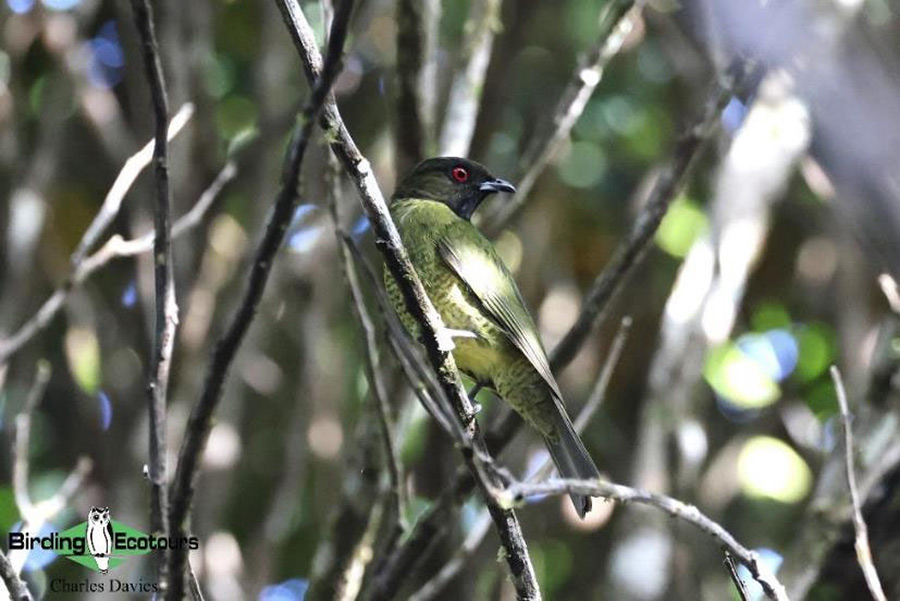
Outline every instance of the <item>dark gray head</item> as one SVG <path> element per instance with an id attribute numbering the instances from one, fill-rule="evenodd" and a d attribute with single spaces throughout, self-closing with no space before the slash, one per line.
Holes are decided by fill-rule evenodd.
<path id="1" fill-rule="evenodd" d="M 484 199 L 491 194 L 499 192 L 515 193 L 515 188 L 509 182 L 495 177 L 489 173 L 485 167 L 473 161 L 456 157 L 439 157 L 428 159 L 420 163 L 400 181 L 392 199 L 417 198 L 438 201 L 445 204 L 461 217 L 468 220 Z"/>

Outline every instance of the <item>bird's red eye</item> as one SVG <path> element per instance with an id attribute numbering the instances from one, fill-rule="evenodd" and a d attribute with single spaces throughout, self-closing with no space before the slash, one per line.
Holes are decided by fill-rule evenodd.
<path id="1" fill-rule="evenodd" d="M 462 167 L 457 167 L 453 169 L 452 174 L 453 177 L 456 181 L 461 183 L 466 181 L 468 179 L 469 175 L 468 171 Z"/>

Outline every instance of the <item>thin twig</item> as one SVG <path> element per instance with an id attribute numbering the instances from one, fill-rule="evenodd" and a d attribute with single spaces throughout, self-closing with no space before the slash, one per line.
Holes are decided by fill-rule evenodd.
<path id="1" fill-rule="evenodd" d="M 465 438 L 462 429 L 452 412 L 447 410 L 450 404 L 433 373 L 417 350 L 393 309 L 382 284 L 356 242 L 352 237 L 345 236 L 343 242 L 351 251 L 356 265 L 361 266 L 371 289 L 374 293 L 381 315 L 388 327 L 388 335 L 392 353 L 400 366 L 411 388 L 428 413 L 455 442 Z"/>
<path id="2" fill-rule="evenodd" d="M 172 494 L 171 520 L 175 536 L 185 536 L 200 459 L 208 437 L 213 415 L 220 401 L 226 378 L 234 358 L 254 318 L 268 280 L 275 256 L 282 244 L 297 203 L 300 172 L 305 152 L 311 139 L 316 118 L 330 94 L 331 87 L 342 66 L 343 45 L 347 35 L 353 4 L 352 0 L 344 0 L 337 5 L 328 45 L 328 56 L 300 116 L 291 142 L 287 150 L 282 183 L 263 237 L 256 252 L 244 296 L 225 333 L 216 344 L 205 379 L 202 394 L 192 410 L 179 456 Z M 170 555 L 170 573 L 172 580 L 167 599 L 180 601 L 184 588 L 185 549 L 174 549 Z"/>
<path id="3" fill-rule="evenodd" d="M 14 449 L 13 476 L 12 480 L 15 503 L 23 519 L 29 521 L 34 514 L 34 508 L 28 491 L 29 471 L 29 457 L 31 422 L 33 412 L 44 395 L 52 373 L 50 363 L 44 359 L 37 363 L 37 372 L 34 381 L 22 410 L 16 417 L 15 422 L 16 435 Z"/>
<path id="4" fill-rule="evenodd" d="M 330 195 L 330 213 L 338 242 L 341 267 L 351 294 L 355 314 L 362 329 L 366 341 L 365 366 L 371 392 L 375 400 L 378 419 L 393 499 L 391 504 L 394 511 L 395 524 L 402 527 L 402 518 L 406 504 L 405 483 L 396 444 L 394 440 L 394 425 L 381 366 L 376 329 L 365 303 L 365 299 L 354 262 L 353 254 L 347 242 L 347 236 L 340 224 L 340 220 L 337 196 L 333 190 Z"/>
<path id="5" fill-rule="evenodd" d="M 104 245 L 93 254 L 80 260 L 70 273 L 32 317 L 25 322 L 17 331 L 8 338 L 0 340 L 0 365 L 2 365 L 40 332 L 47 328 L 65 304 L 70 293 L 79 285 L 88 279 L 93 273 L 113 259 L 134 256 L 148 252 L 153 248 L 155 233 L 151 231 L 144 235 L 127 241 L 117 234 L 113 235 Z M 172 240 L 176 239 L 199 224 L 225 185 L 235 177 L 237 169 L 234 163 L 228 162 L 189 212 L 177 220 L 172 227 Z"/>
<path id="6" fill-rule="evenodd" d="M 355 185 L 376 237 L 378 247 L 392 276 L 397 281 L 404 298 L 407 309 L 420 325 L 429 362 L 460 421 L 465 425 L 466 437 L 460 445 L 464 461 L 481 487 L 504 549 L 504 557 L 510 570 L 512 580 L 520 599 L 540 599 L 540 593 L 531 561 L 518 519 L 512 509 L 500 507 L 490 493 L 491 487 L 502 484 L 496 475 L 483 468 L 481 456 L 486 453 L 470 399 L 466 396 L 452 354 L 439 348 L 437 333 L 443 330 L 443 325 L 410 261 L 367 160 L 363 157 L 346 128 L 334 103 L 329 101 L 322 113 L 321 119 L 332 149 Z M 298 3 L 294 0 L 277 0 L 285 22 L 299 52 L 308 80 L 315 80 L 322 62 L 313 33 Z"/>
<path id="7" fill-rule="evenodd" d="M 446 156 L 467 156 L 476 125 L 481 95 L 491 55 L 495 33 L 500 28 L 501 0 L 473 0 L 470 5 L 470 11 L 465 27 L 465 34 L 463 42 L 464 58 L 462 66 L 453 78 L 445 117 L 439 145 L 439 154 Z"/>
<path id="8" fill-rule="evenodd" d="M 470 559 L 477 551 L 489 531 L 491 523 L 490 514 L 484 509 L 479 514 L 462 544 L 444 564 L 438 573 L 424 584 L 409 597 L 409 601 L 428 601 L 438 596 L 447 586 L 462 570 Z"/>
<path id="9" fill-rule="evenodd" d="M 567 364 L 573 359 L 591 332 L 596 322 L 601 320 L 612 299 L 644 255 L 671 203 L 683 186 L 690 169 L 714 131 L 721 112 L 730 100 L 733 90 L 741 87 L 745 77 L 743 67 L 737 63 L 724 76 L 707 99 L 702 115 L 685 131 L 677 142 L 670 163 L 658 177 L 647 202 L 626 239 L 621 243 L 610 261 L 594 282 L 585 297 L 577 320 L 554 350 L 551 359 L 551 366 L 556 367 Z"/>
<path id="10" fill-rule="evenodd" d="M 195 572 L 189 561 L 188 563 L 188 582 L 189 590 L 192 601 L 204 601 L 204 596 Z"/>
<path id="11" fill-rule="evenodd" d="M 849 410 L 846 392 L 841 374 L 837 366 L 831 366 L 830 373 L 838 399 L 845 436 L 845 449 L 846 469 L 853 513 L 853 521 L 855 532 L 855 547 L 857 560 L 865 578 L 866 583 L 875 601 L 886 601 L 886 596 L 880 581 L 873 559 L 870 546 L 867 527 L 862 515 L 861 502 L 856 480 L 853 452 L 852 416 Z"/>
<path id="12" fill-rule="evenodd" d="M 71 264 L 75 270 L 80 262 L 84 259 L 106 229 L 114 220 L 118 214 L 123 201 L 134 182 L 143 170 L 153 159 L 155 141 L 151 140 L 127 160 L 107 193 L 100 210 L 86 230 L 71 257 Z M 168 126 L 167 139 L 170 143 L 180 133 L 193 115 L 195 107 L 190 103 L 185 103 L 174 116 Z"/>
<path id="13" fill-rule="evenodd" d="M 744 583 L 739 575 L 733 558 L 730 552 L 726 549 L 724 552 L 724 560 L 723 562 L 728 570 L 729 574 L 741 601 L 748 601 L 748 595 Z"/>
<path id="14" fill-rule="evenodd" d="M 0 577 L 5 585 L 10 597 L 11 601 L 33 601 L 33 597 L 13 567 L 6 555 L 0 549 Z"/>
<path id="15" fill-rule="evenodd" d="M 751 575 L 762 587 L 765 594 L 771 599 L 782 601 L 787 600 L 787 594 L 775 575 L 760 560 L 756 553 L 740 544 L 729 531 L 700 511 L 697 507 L 667 496 L 653 493 L 606 481 L 598 480 L 555 479 L 540 483 L 514 483 L 500 494 L 511 504 L 523 503 L 532 497 L 571 494 L 579 494 L 602 498 L 622 504 L 635 503 L 654 507 L 671 516 L 690 523 L 715 539 L 729 551 L 739 561 L 747 567 Z"/>
<path id="16" fill-rule="evenodd" d="M 149 0 L 132 0 L 131 4 L 140 40 L 145 73 L 150 88 L 155 126 L 155 139 L 153 152 L 155 191 L 154 217 L 155 229 L 154 250 L 155 308 L 154 337 L 149 378 L 147 387 L 149 422 L 149 478 L 151 489 L 151 529 L 167 537 L 170 533 L 168 518 L 168 482 L 166 433 L 168 384 L 178 318 L 178 309 L 175 298 L 173 257 L 171 245 L 171 213 L 167 157 L 168 101 L 153 20 L 153 13 Z M 157 573 L 160 591 L 165 593 L 167 582 L 165 551 L 157 562 Z"/>
<path id="17" fill-rule="evenodd" d="M 13 449 L 13 488 L 15 504 L 23 523 L 20 532 L 38 533 L 47 521 L 53 518 L 68 505 L 73 495 L 79 490 L 92 468 L 92 461 L 85 457 L 81 457 L 72 471 L 63 483 L 52 496 L 37 502 L 33 501 L 28 489 L 30 468 L 29 453 L 32 416 L 45 392 L 51 374 L 50 363 L 41 360 L 38 365 L 36 378 L 22 409 L 15 419 L 15 441 Z M 27 549 L 11 551 L 8 559 L 14 573 L 18 574 L 22 569 L 29 553 Z"/>
<path id="18" fill-rule="evenodd" d="M 614 0 L 606 5 L 601 16 L 598 37 L 594 44 L 579 62 L 547 123 L 537 131 L 519 161 L 519 175 L 516 181 L 517 191 L 514 197 L 500 206 L 492 218 L 487 218 L 485 232 L 490 236 L 496 235 L 508 224 L 523 207 L 536 181 L 569 137 L 572 129 L 580 117 L 593 93 L 601 81 L 605 68 L 613 57 L 619 52 L 638 19 L 641 6 L 635 6 L 635 0 Z"/>
<path id="19" fill-rule="evenodd" d="M 476 553 L 487 532 L 490 519 L 486 511 L 482 511 L 462 545 L 454 552 L 450 560 L 446 562 L 439 572 L 410 597 L 410 601 L 427 601 L 437 596 L 461 571 L 470 557 Z M 581 433 L 603 402 L 613 373 L 620 360 L 631 326 L 631 317 L 624 317 L 588 400 L 582 408 L 574 422 L 576 432 Z M 549 456 L 531 477 L 532 481 L 545 477 L 551 471 L 553 464 Z"/>

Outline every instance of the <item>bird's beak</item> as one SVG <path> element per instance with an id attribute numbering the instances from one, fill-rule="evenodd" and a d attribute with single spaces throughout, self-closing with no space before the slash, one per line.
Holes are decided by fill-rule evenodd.
<path id="1" fill-rule="evenodd" d="M 516 191 L 515 187 L 507 181 L 497 178 L 499 179 L 494 179 L 483 182 L 479 187 L 480 192 L 493 193 L 502 192 L 515 193 Z"/>

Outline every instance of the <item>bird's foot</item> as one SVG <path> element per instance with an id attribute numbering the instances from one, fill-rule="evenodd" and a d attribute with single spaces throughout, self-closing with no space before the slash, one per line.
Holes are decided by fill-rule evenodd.
<path id="1" fill-rule="evenodd" d="M 436 336 L 438 347 L 441 352 L 449 352 L 455 349 L 455 344 L 452 338 L 469 338 L 474 339 L 478 337 L 476 333 L 466 330 L 443 328 L 436 332 Z"/>
<path id="2" fill-rule="evenodd" d="M 475 419 L 477 415 L 482 411 L 483 407 L 480 403 L 473 402 L 471 411 L 466 415 L 466 425 L 470 425 Z"/>

